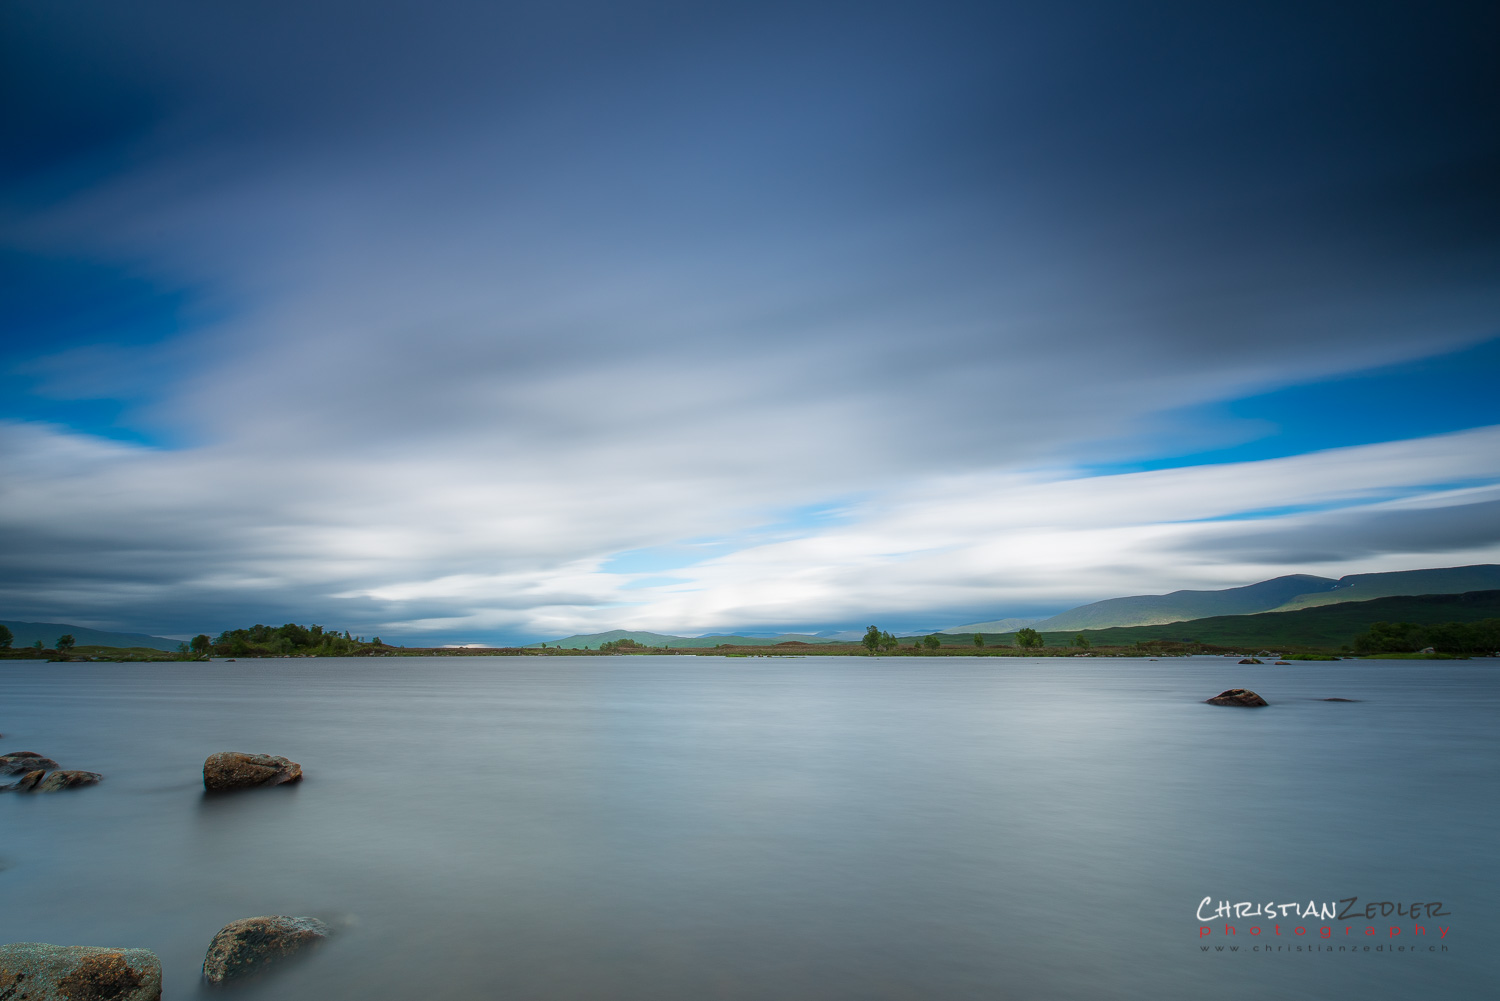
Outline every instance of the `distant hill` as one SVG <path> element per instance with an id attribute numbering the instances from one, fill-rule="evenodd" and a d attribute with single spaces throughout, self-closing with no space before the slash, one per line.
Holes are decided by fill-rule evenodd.
<path id="1" fill-rule="evenodd" d="M 41 623 L 4 620 L 0 622 L 14 633 L 13 648 L 31 646 L 40 639 L 45 647 L 52 648 L 60 635 L 72 634 L 78 646 L 143 647 L 166 651 L 176 651 L 180 641 L 142 634 L 102 631 L 79 626 L 60 623 Z"/>
<path id="2" fill-rule="evenodd" d="M 1216 616 L 1174 623 L 1084 631 L 1094 646 L 1120 646 L 1155 640 L 1172 640 L 1232 647 L 1279 650 L 1294 647 L 1340 648 L 1376 622 L 1408 622 L 1425 625 L 1452 622 L 1470 622 L 1500 617 L 1500 589 L 1464 593 L 1385 597 L 1362 601 L 1347 601 L 1318 607 L 1244 615 Z M 1044 633 L 1048 646 L 1066 646 L 1072 641 L 1073 631 Z"/>
<path id="3" fill-rule="evenodd" d="M 784 642 L 799 642 L 811 644 L 825 644 L 843 642 L 835 638 L 804 634 L 783 634 L 772 637 L 749 637 L 738 635 L 708 635 L 696 637 L 687 637 L 641 631 L 614 630 L 603 633 L 571 636 L 564 639 L 546 642 L 546 647 L 568 649 L 597 649 L 602 643 L 628 639 L 646 646 L 685 649 L 712 648 L 721 644 L 743 646 L 770 646 Z M 530 644 L 530 648 L 537 648 L 544 644 Z"/>
<path id="4" fill-rule="evenodd" d="M 1226 615 L 1239 615 L 1270 611 L 1299 596 L 1332 590 L 1339 582 L 1328 578 L 1300 574 L 1280 577 L 1245 586 L 1218 590 L 1182 590 L 1163 595 L 1144 595 L 1109 599 L 1077 607 L 1033 624 L 1039 631 L 1087 630 L 1121 626 L 1150 625 Z"/>
<path id="5" fill-rule="evenodd" d="M 1337 580 L 1309 575 L 1289 575 L 1240 587 L 1217 590 L 1183 590 L 1161 595 L 1143 595 L 1108 599 L 1070 609 L 1052 617 L 1026 623 L 1044 632 L 1161 624 L 1217 616 L 1282 611 L 1393 596 L 1435 594 L 1453 594 L 1500 588 L 1500 565 L 1475 565 L 1459 567 L 1348 575 Z M 1021 620 L 1003 620 L 966 627 L 954 627 L 943 632 L 1014 632 Z"/>
<path id="6" fill-rule="evenodd" d="M 1376 598 L 1405 595 L 1451 594 L 1494 589 L 1500 589 L 1500 565 L 1472 565 L 1461 567 L 1350 575 L 1341 578 L 1331 590 L 1297 596 L 1275 610 L 1290 610 L 1350 601 L 1362 601 Z"/>
<path id="7" fill-rule="evenodd" d="M 1013 617 L 944 628 L 942 635 L 1007 634 L 1028 626 L 1047 634 L 1154 625 L 1311 608 L 1389 597 L 1419 595 L 1448 595 L 1500 589 L 1500 564 L 1457 567 L 1349 575 L 1338 579 L 1302 574 L 1284 576 L 1244 586 L 1217 590 L 1182 590 L 1160 595 L 1141 595 L 1108 599 L 1070 609 L 1048 618 Z M 688 637 L 639 631 L 615 630 L 546 642 L 548 646 L 568 649 L 597 648 L 600 643 L 626 638 L 648 646 L 683 648 L 711 648 L 717 645 L 768 646 L 781 642 L 825 643 L 858 641 L 862 632 L 826 632 L 820 635 L 788 634 L 772 637 L 748 637 L 741 634 Z"/>
<path id="8" fill-rule="evenodd" d="M 998 634 L 1015 632 L 1022 628 L 1033 625 L 1043 620 L 1039 617 L 1025 618 L 1012 617 L 1003 619 L 945 628 L 938 631 L 944 634 L 983 633 Z"/>

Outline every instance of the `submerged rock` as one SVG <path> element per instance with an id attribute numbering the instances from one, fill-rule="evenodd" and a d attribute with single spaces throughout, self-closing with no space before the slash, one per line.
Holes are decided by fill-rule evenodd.
<path id="1" fill-rule="evenodd" d="M 1208 704 L 1226 706 L 1261 707 L 1269 705 L 1263 698 L 1253 691 L 1238 688 L 1227 690 L 1204 701 Z"/>
<path id="2" fill-rule="evenodd" d="M 219 752 L 206 759 L 203 769 L 203 779 L 206 790 L 216 791 L 268 786 L 297 781 L 302 778 L 301 765 L 282 756 L 236 752 Z"/>
<path id="3" fill-rule="evenodd" d="M 314 918 L 276 915 L 246 918 L 232 922 L 219 931 L 208 948 L 203 967 L 204 980 L 215 984 L 255 974 L 269 966 L 327 938 L 332 930 L 324 923 Z"/>
<path id="4" fill-rule="evenodd" d="M 101 781 L 103 776 L 98 773 L 76 770 L 59 770 L 48 773 L 33 789 L 37 792 L 53 792 L 95 784 Z"/>
<path id="5" fill-rule="evenodd" d="M 55 761 L 34 752 L 22 751 L 9 753 L 0 757 L 0 773 L 11 774 L 27 772 L 39 769 L 45 770 L 60 768 L 59 764 Z"/>
<path id="6" fill-rule="evenodd" d="M 1322 701 L 1329 702 L 1343 702 L 1348 703 L 1360 701 L 1346 698 L 1332 697 L 1334 698 L 1328 698 L 1322 699 Z"/>
<path id="7" fill-rule="evenodd" d="M 1238 661 L 1239 664 L 1244 665 L 1249 665 L 1262 664 L 1261 660 L 1254 658 L 1245 658 Z"/>
<path id="8" fill-rule="evenodd" d="M 82 946 L 61 946 L 39 943 L 0 944 L 0 998 L 33 1001 L 158 1001 L 161 997 L 161 963 L 156 955 L 145 949 L 122 949 Z"/>
<path id="9" fill-rule="evenodd" d="M 38 769 L 24 774 L 18 782 L 5 786 L 0 786 L 0 791 L 29 792 L 47 793 L 96 784 L 104 777 L 98 773 L 74 770 L 60 770 L 48 772 Z M 4 1001 L 3 995 L 0 995 L 0 1001 Z"/>

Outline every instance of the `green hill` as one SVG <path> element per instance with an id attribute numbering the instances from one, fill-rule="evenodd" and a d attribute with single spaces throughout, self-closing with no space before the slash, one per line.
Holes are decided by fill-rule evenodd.
<path id="1" fill-rule="evenodd" d="M 1390 596 L 1449 594 L 1500 589 L 1500 565 L 1472 565 L 1462 567 L 1351 575 L 1340 578 L 1333 588 L 1324 592 L 1303 594 L 1272 610 L 1278 611 L 1320 606 L 1349 601 L 1361 601 Z"/>
<path id="2" fill-rule="evenodd" d="M 1339 583 L 1329 578 L 1298 574 L 1280 577 L 1240 587 L 1217 590 L 1182 590 L 1163 595 L 1141 595 L 1109 599 L 1078 607 L 1033 624 L 1033 628 L 1043 632 L 1157 624 L 1227 615 L 1239 615 L 1270 611 L 1299 596 L 1332 589 Z"/>
<path id="3" fill-rule="evenodd" d="M 1012 633 L 1042 621 L 1041 617 L 1025 618 L 1020 616 L 1002 619 L 950 627 L 937 631 L 944 634 L 963 635 L 975 633 L 988 634 Z"/>
<path id="4" fill-rule="evenodd" d="M 1283 611 L 1394 596 L 1463 593 L 1500 588 L 1500 565 L 1473 565 L 1458 567 L 1347 575 L 1337 580 L 1302 574 L 1285 576 L 1240 587 L 1215 590 L 1183 590 L 1161 595 L 1141 595 L 1108 599 L 1071 609 L 1029 624 L 1044 632 L 1162 624 L 1218 616 Z M 1018 620 L 1000 620 L 944 631 L 1015 632 Z"/>
<path id="5" fill-rule="evenodd" d="M 1228 647 L 1283 649 L 1301 647 L 1339 649 L 1376 622 L 1408 622 L 1426 625 L 1450 622 L 1472 622 L 1500 616 L 1500 590 L 1484 590 L 1465 593 L 1383 597 L 1364 601 L 1349 601 L 1318 607 L 1244 615 L 1217 616 L 1166 624 L 1086 630 L 1084 634 L 1096 646 L 1122 646 L 1155 640 L 1194 642 Z M 1043 633 L 1048 646 L 1067 646 L 1072 642 L 1074 632 Z"/>
<path id="6" fill-rule="evenodd" d="M 141 634 L 104 631 L 62 623 L 41 623 L 4 620 L 0 622 L 14 633 L 13 649 L 31 646 L 38 640 L 51 649 L 60 635 L 72 634 L 78 646 L 96 646 L 126 648 L 143 647 L 166 651 L 177 651 L 179 640 Z"/>

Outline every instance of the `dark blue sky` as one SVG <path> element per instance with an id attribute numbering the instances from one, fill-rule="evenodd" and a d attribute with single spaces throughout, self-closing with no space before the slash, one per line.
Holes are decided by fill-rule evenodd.
<path id="1" fill-rule="evenodd" d="M 289 618 L 448 642 L 538 638 L 619 624 L 676 631 L 860 625 L 876 616 L 914 628 L 1042 610 L 1120 593 L 1233 584 L 1295 570 L 1339 573 L 1495 560 L 1496 380 L 1500 370 L 1500 18 L 1491 4 L 745 4 L 263 3 L 250 6 L 22 2 L 0 9 L 0 430 L 3 615 L 181 633 Z"/>

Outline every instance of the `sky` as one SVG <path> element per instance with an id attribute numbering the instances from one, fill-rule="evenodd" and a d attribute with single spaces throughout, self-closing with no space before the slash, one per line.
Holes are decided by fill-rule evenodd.
<path id="1" fill-rule="evenodd" d="M 0 617 L 184 636 L 259 623 L 314 622 L 395 643 L 519 643 L 623 627 L 678 633 L 883 628 L 910 631 L 1050 612 L 1117 595 L 1235 586 L 1287 573 L 1345 574 L 1500 561 L 1500 31 L 1500 9 L 1480 3 L 842 3 L 508 2 L 451 0 L 231 4 L 9 0 L 0 14 Z"/>

